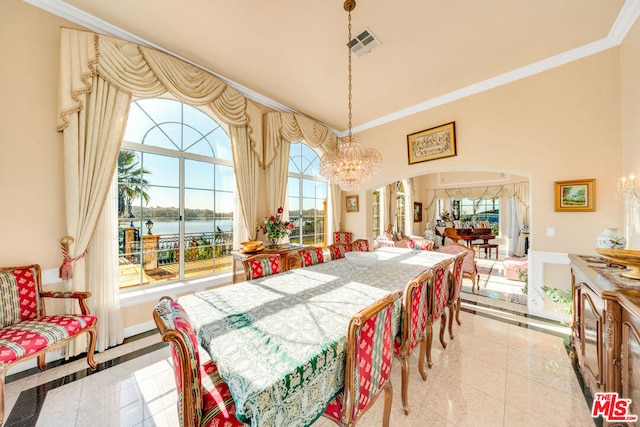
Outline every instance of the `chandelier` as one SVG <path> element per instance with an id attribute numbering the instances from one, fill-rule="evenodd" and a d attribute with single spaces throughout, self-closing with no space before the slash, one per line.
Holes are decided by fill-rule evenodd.
<path id="1" fill-rule="evenodd" d="M 351 41 L 352 37 L 351 26 L 351 12 L 356 6 L 355 0 L 345 0 L 343 7 L 348 13 L 348 132 L 346 136 L 339 139 L 337 149 L 326 153 L 321 157 L 320 173 L 332 183 L 339 185 L 342 190 L 347 191 L 357 190 L 361 184 L 369 180 L 380 168 L 382 161 L 382 155 L 378 150 L 361 146 L 358 138 L 352 135 L 352 66 Z"/>

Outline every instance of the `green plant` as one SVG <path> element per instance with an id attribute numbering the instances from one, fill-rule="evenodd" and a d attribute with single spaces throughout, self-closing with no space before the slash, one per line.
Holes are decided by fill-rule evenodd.
<path id="1" fill-rule="evenodd" d="M 525 270 L 519 270 L 518 273 L 518 277 L 519 281 L 524 282 L 525 284 L 522 289 L 522 293 L 526 295 L 528 294 L 528 269 L 523 269 Z"/>
<path id="2" fill-rule="evenodd" d="M 571 291 L 557 288 L 552 288 L 547 286 L 543 286 L 542 289 L 549 298 L 554 302 L 562 304 L 565 310 L 570 315 L 572 311 L 572 295 Z"/>

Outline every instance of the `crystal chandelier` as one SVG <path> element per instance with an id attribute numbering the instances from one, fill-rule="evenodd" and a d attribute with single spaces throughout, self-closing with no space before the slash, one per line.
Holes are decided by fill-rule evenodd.
<path id="1" fill-rule="evenodd" d="M 361 146 L 357 137 L 352 136 L 352 80 L 351 41 L 352 37 L 351 28 L 351 12 L 356 6 L 355 0 L 346 0 L 343 5 L 348 14 L 348 131 L 347 136 L 339 139 L 337 149 L 326 153 L 321 157 L 320 173 L 332 183 L 338 184 L 343 191 L 352 191 L 358 189 L 361 184 L 369 180 L 380 168 L 382 161 L 381 153 L 375 149 Z"/>

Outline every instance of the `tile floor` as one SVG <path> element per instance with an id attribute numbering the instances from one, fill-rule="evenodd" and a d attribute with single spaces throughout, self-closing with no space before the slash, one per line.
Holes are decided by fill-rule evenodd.
<path id="1" fill-rule="evenodd" d="M 527 325 L 528 319 L 512 314 L 502 318 L 465 304 L 461 316 L 462 326 L 454 326 L 455 337 L 444 350 L 438 340 L 434 339 L 433 355 L 434 365 L 428 372 L 428 379 L 423 382 L 417 371 L 417 352 L 412 356 L 409 389 L 412 412 L 405 417 L 400 402 L 400 371 L 398 362 L 394 360 L 392 380 L 394 391 L 391 426 L 583 426 L 594 425 L 582 388 L 567 354 L 565 329 L 549 332 Z M 7 378 L 5 393 L 5 426 L 43 426 L 50 427 L 91 426 L 178 426 L 175 387 L 169 351 L 156 332 L 128 339 L 123 345 L 96 355 L 101 367 L 95 373 L 88 370 L 83 359 L 51 367 L 41 373 L 28 371 Z M 361 419 L 359 426 L 378 426 L 381 422 L 381 399 Z M 317 427 L 334 426 L 322 417 L 313 425 Z"/>

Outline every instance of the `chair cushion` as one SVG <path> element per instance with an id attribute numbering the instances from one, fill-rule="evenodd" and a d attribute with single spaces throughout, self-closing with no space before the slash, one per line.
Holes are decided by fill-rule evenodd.
<path id="1" fill-rule="evenodd" d="M 326 407 L 323 415 L 331 419 L 339 425 L 340 425 L 343 404 L 344 398 L 344 394 L 342 390 Z"/>
<path id="2" fill-rule="evenodd" d="M 429 290 L 429 292 L 434 292 L 433 298 L 431 299 L 433 306 L 428 315 L 429 320 L 433 322 L 439 318 L 442 314 L 447 305 L 448 299 L 448 285 L 445 281 L 445 277 L 447 272 L 447 268 L 441 268 L 434 272 L 433 285 Z"/>
<path id="3" fill-rule="evenodd" d="M 278 255 L 267 258 L 264 258 L 249 260 L 246 261 L 248 266 L 249 272 L 249 280 L 250 280 L 279 273 L 281 272 L 280 256 Z"/>
<path id="4" fill-rule="evenodd" d="M 324 262 L 323 252 L 322 248 L 314 248 L 310 249 L 305 249 L 300 251 L 301 255 L 302 255 L 303 267 L 309 266 Z"/>
<path id="5" fill-rule="evenodd" d="M 239 421 L 236 417 L 236 406 L 228 386 L 220 376 L 216 365 L 211 360 L 200 366 L 203 388 L 203 397 L 202 426 L 212 427 L 216 426 L 223 427 L 245 426 L 245 424 Z"/>
<path id="6" fill-rule="evenodd" d="M 25 269 L 14 269 L 0 272 L 0 303 L 2 307 L 0 311 L 0 327 L 10 326 L 24 320 L 33 319 L 39 315 L 40 311 L 40 301 L 36 279 L 36 272 L 32 269 L 27 268 Z"/>
<path id="7" fill-rule="evenodd" d="M 350 245 L 351 243 L 352 233 L 350 232 L 335 232 L 334 235 L 334 243 L 344 243 Z"/>
<path id="8" fill-rule="evenodd" d="M 89 315 L 61 315 L 57 316 L 45 316 L 25 321 L 0 329 L 0 364 L 12 363 L 18 359 L 35 353 L 49 346 L 60 342 L 81 332 L 96 323 L 98 317 Z"/>
<path id="9" fill-rule="evenodd" d="M 368 240 L 359 240 L 355 242 L 354 243 L 354 250 L 357 251 L 362 251 L 366 252 L 370 251 L 369 243 Z"/>
<path id="10" fill-rule="evenodd" d="M 345 253 L 350 251 L 349 249 L 349 245 L 345 244 L 335 244 L 328 247 L 330 251 L 331 259 L 334 260 L 340 259 L 345 257 Z"/>

